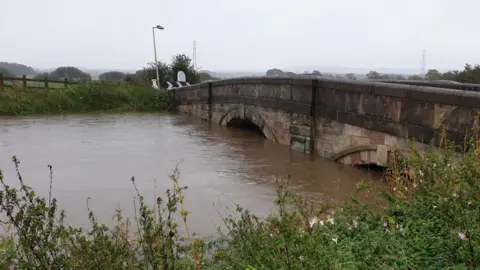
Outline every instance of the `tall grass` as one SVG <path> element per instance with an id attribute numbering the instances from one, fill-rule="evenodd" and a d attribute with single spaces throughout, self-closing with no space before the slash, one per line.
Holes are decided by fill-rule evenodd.
<path id="1" fill-rule="evenodd" d="M 15 189 L 8 186 L 0 174 L 3 189 L 0 193 L 0 209 L 7 217 L 6 223 L 13 227 L 12 234 L 5 237 L 0 246 L 0 268 L 5 269 L 11 265 L 19 269 L 259 269 L 480 269 L 480 162 L 478 158 L 480 142 L 475 134 L 468 142 L 471 146 L 467 152 L 457 155 L 448 143 L 443 145 L 444 151 L 440 152 L 432 148 L 424 152 L 413 151 L 408 156 L 397 155 L 396 161 L 387 173 L 391 190 L 372 188 L 360 182 L 350 204 L 332 205 L 311 202 L 292 193 L 287 184 L 279 181 L 276 203 L 278 210 L 265 219 L 258 218 L 247 209 L 237 206 L 237 214 L 223 217 L 227 230 L 219 231 L 219 239 L 206 243 L 188 234 L 181 236 L 178 231 L 177 216 L 188 227 L 187 212 L 183 207 L 183 198 L 186 187 L 180 185 L 178 168 L 171 175 L 172 187 L 151 207 L 147 206 L 137 189 L 135 220 L 131 221 L 123 219 L 121 211 L 116 212 L 117 225 L 111 229 L 97 221 L 93 212 L 88 211 L 92 229 L 86 231 L 68 226 L 65 221 L 65 213 L 59 210 L 58 203 L 51 195 L 47 198 L 38 197 L 21 176 L 17 158 L 13 158 L 21 188 Z M 377 193 L 377 203 L 365 204 L 358 201 L 355 195 L 368 190 Z M 130 237 L 134 225 L 137 233 Z M 131 178 L 132 184 L 136 190 L 135 179 Z"/>
<path id="2" fill-rule="evenodd" d="M 101 111 L 164 111 L 172 109 L 171 95 L 167 92 L 154 89 L 147 85 L 112 84 L 96 82 L 92 83 L 73 85 L 66 89 L 24 88 L 7 88 L 0 92 L 0 115 L 17 115 L 59 113 L 77 113 Z"/>

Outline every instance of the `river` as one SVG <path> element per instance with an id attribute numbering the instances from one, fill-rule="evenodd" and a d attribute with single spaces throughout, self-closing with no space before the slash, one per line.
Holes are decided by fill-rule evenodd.
<path id="1" fill-rule="evenodd" d="M 287 146 L 275 144 L 252 132 L 208 124 L 195 117 L 165 114 L 97 114 L 61 116 L 0 118 L 0 167 L 3 171 L 8 184 L 16 185 L 15 172 L 11 157 L 15 154 L 21 161 L 21 171 L 26 183 L 34 188 L 39 195 L 47 196 L 49 188 L 49 173 L 47 165 L 52 165 L 54 173 L 52 193 L 59 201 L 61 208 L 66 209 L 68 224 L 75 226 L 84 226 L 88 224 L 86 200 L 90 196 L 90 206 L 102 223 L 113 224 L 112 218 L 116 207 L 123 209 L 125 217 L 133 217 L 133 198 L 135 192 L 130 179 L 134 175 L 139 189 L 147 201 L 151 202 L 173 185 L 168 176 L 178 163 L 180 171 L 180 183 L 187 186 L 185 206 L 190 213 L 189 218 L 189 229 L 204 237 L 214 235 L 217 227 L 222 224 L 220 215 L 234 209 L 233 203 L 237 203 L 264 217 L 274 209 L 273 201 L 276 193 L 275 178 L 284 179 L 290 176 L 290 186 L 298 192 L 322 200 L 344 201 L 349 199 L 359 180 L 372 180 L 376 184 L 381 184 L 380 175 L 290 150 Z"/>

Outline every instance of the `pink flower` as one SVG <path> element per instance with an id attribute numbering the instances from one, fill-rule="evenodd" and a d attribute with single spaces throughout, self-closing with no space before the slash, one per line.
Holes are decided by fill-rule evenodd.
<path id="1" fill-rule="evenodd" d="M 15 268 L 14 264 L 10 264 L 9 270 L 14 270 Z"/>
<path id="2" fill-rule="evenodd" d="M 464 233 L 460 233 L 459 231 L 458 236 L 462 241 L 463 241 L 467 239 L 465 234 Z"/>

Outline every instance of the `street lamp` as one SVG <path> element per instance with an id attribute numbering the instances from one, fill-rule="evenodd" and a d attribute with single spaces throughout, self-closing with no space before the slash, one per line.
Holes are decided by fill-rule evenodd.
<path id="1" fill-rule="evenodd" d="M 164 27 L 160 25 L 155 25 L 157 26 L 152 27 L 153 40 L 154 52 L 155 58 L 156 76 L 157 86 L 160 90 L 160 86 L 159 71 L 157 57 L 156 47 L 155 34 L 155 29 L 162 30 L 164 30 Z"/>

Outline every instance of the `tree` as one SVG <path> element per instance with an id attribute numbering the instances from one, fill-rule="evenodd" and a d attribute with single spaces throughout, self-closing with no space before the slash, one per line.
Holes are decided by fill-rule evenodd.
<path id="1" fill-rule="evenodd" d="M 209 72 L 203 71 L 204 72 L 199 72 L 198 74 L 200 82 L 212 80 L 217 80 L 219 79 L 215 77 L 210 74 Z"/>
<path id="2" fill-rule="evenodd" d="M 436 69 L 431 69 L 427 71 L 426 75 L 426 79 L 429 80 L 438 80 L 442 79 L 442 73 L 440 72 Z"/>
<path id="3" fill-rule="evenodd" d="M 119 82 L 123 80 L 125 78 L 126 74 L 118 71 L 109 71 L 111 72 L 106 72 L 99 75 L 99 79 L 102 81 L 107 82 Z"/>
<path id="4" fill-rule="evenodd" d="M 12 77 L 13 76 L 20 76 L 18 77 L 25 75 L 30 77 L 36 75 L 37 72 L 31 67 L 22 64 L 5 62 L 0 62 L 0 68 L 2 68 L 8 70 Z"/>
<path id="5" fill-rule="evenodd" d="M 136 75 L 134 74 L 128 73 L 130 74 L 125 74 L 125 76 L 123 80 L 125 83 L 130 84 L 134 84 L 136 81 Z"/>
<path id="6" fill-rule="evenodd" d="M 442 74 L 442 78 L 440 79 L 444 80 L 448 80 L 455 81 L 457 77 L 458 73 L 458 71 L 454 70 L 456 71 L 449 71 Z"/>
<path id="7" fill-rule="evenodd" d="M 69 81 L 91 81 L 91 77 L 88 73 L 84 72 L 79 69 L 75 67 L 69 67 L 60 67 L 56 69 L 49 74 L 49 78 L 53 80 L 62 80 L 66 79 Z"/>
<path id="8" fill-rule="evenodd" d="M 311 74 L 317 76 L 322 76 L 322 73 L 321 72 L 317 70 L 313 70 Z"/>
<path id="9" fill-rule="evenodd" d="M 455 80 L 459 82 L 466 83 L 476 83 L 476 84 L 480 83 L 480 65 L 475 65 L 473 68 L 471 64 L 466 64 L 464 70 L 462 71 L 457 72 Z"/>
<path id="10" fill-rule="evenodd" d="M 284 76 L 285 74 L 285 72 L 279 69 L 275 68 L 273 69 L 267 70 L 266 75 L 267 76 Z"/>
<path id="11" fill-rule="evenodd" d="M 378 72 L 374 71 L 369 71 L 366 75 L 367 78 L 370 79 L 382 79 L 382 77 Z"/>
<path id="12" fill-rule="evenodd" d="M 46 76 L 47 78 L 49 77 L 49 73 L 47 72 L 43 72 L 41 73 L 40 73 L 34 76 L 33 79 L 40 80 L 44 80 Z"/>
<path id="13" fill-rule="evenodd" d="M 355 74 L 351 73 L 348 73 L 345 75 L 347 79 L 354 80 L 356 80 L 356 78 Z"/>
<path id="14" fill-rule="evenodd" d="M 147 67 L 146 67 L 141 70 L 139 70 L 135 73 L 135 77 L 133 79 L 136 83 L 145 84 L 151 85 L 151 81 L 152 79 L 156 79 L 156 70 L 155 63 L 149 63 Z M 169 67 L 166 63 L 159 61 L 158 63 L 159 75 L 160 85 L 165 85 L 167 80 L 168 82 L 169 80 L 170 72 Z M 133 80 L 128 79 L 131 81 Z"/>
<path id="15" fill-rule="evenodd" d="M 0 68 L 0 74 L 4 74 L 2 75 L 6 77 L 10 77 L 14 76 L 8 69 L 4 68 Z"/>
<path id="16" fill-rule="evenodd" d="M 172 61 L 169 67 L 170 69 L 170 80 L 173 81 L 177 81 L 177 73 L 178 71 L 182 71 L 185 73 L 187 82 L 194 84 L 200 82 L 200 79 L 192 63 L 190 58 L 187 55 L 183 54 L 178 54 L 173 57 L 172 56 Z"/>

